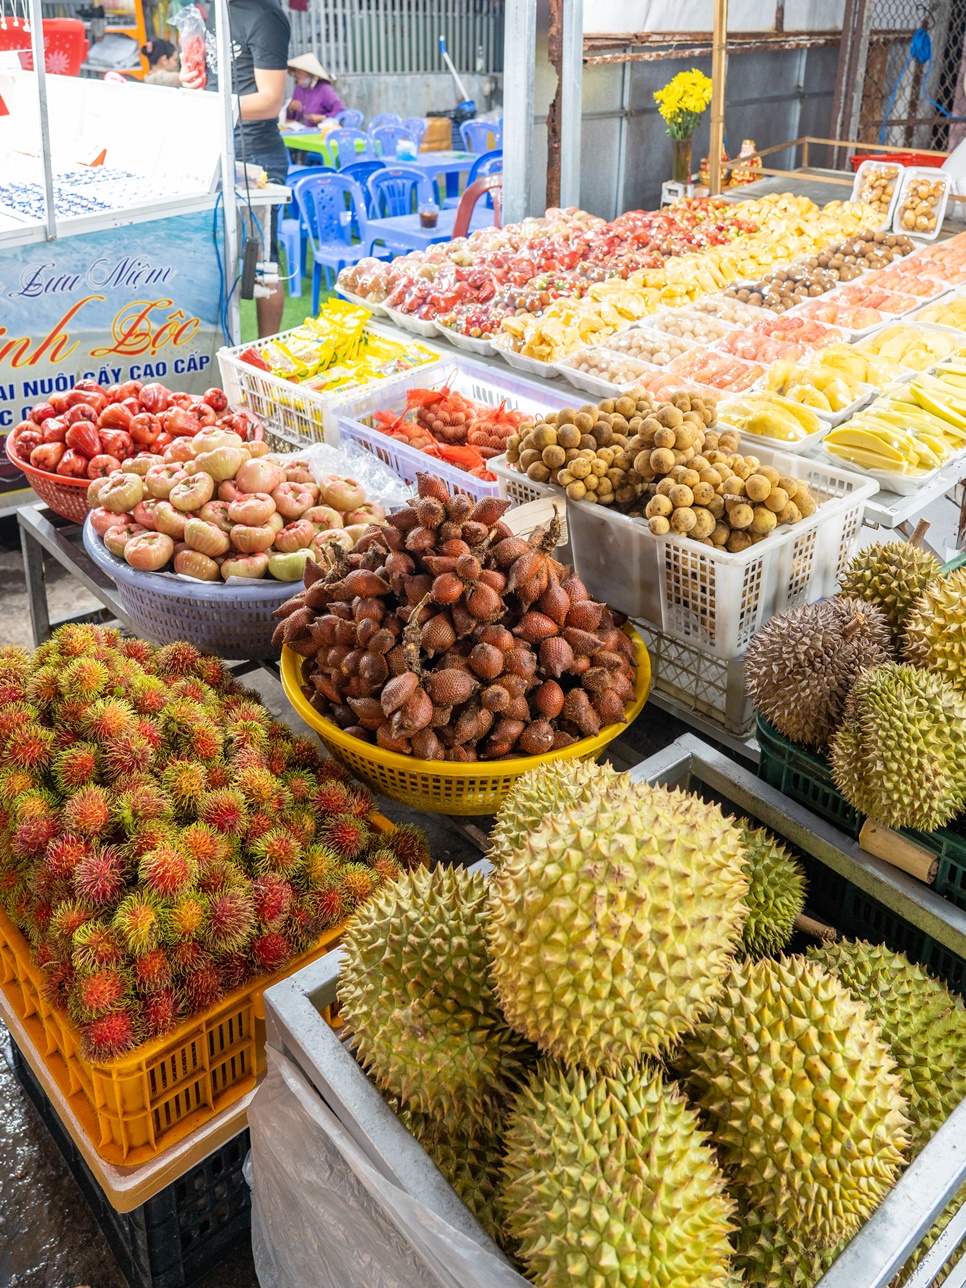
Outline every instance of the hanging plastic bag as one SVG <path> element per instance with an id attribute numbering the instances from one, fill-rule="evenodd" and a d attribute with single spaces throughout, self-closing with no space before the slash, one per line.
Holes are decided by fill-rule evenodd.
<path id="1" fill-rule="evenodd" d="M 206 50 L 206 29 L 204 19 L 196 4 L 188 4 L 169 20 L 180 32 L 180 49 L 183 68 L 190 73 L 194 88 L 205 90 L 207 83 Z"/>

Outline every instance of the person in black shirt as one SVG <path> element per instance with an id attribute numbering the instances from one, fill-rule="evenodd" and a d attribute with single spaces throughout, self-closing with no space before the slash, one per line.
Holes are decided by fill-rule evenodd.
<path id="1" fill-rule="evenodd" d="M 228 8 L 232 49 L 232 94 L 240 96 L 240 124 L 236 129 L 235 146 L 238 159 L 263 166 L 271 183 L 285 184 L 290 160 L 278 128 L 278 120 L 285 98 L 290 32 L 290 23 L 278 0 L 229 0 Z M 259 338 L 274 334 L 280 330 L 284 300 L 279 286 L 271 296 L 256 301 Z M 217 70 L 212 64 L 213 39 L 208 40 L 207 89 L 217 89 Z M 279 206 L 273 206 L 271 218 L 271 257 L 278 262 L 277 226 Z M 186 88 L 202 88 L 190 69 L 182 67 L 182 82 Z M 215 5 L 211 3 L 207 20 L 209 32 L 215 33 Z"/>

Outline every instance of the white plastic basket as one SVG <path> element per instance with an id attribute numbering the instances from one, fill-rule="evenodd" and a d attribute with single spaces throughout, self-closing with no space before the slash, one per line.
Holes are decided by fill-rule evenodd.
<path id="1" fill-rule="evenodd" d="M 444 384 L 472 400 L 487 405 L 497 405 L 505 401 L 508 408 L 538 415 L 549 410 L 558 410 L 573 404 L 564 391 L 546 390 L 511 374 L 455 354 L 450 360 L 406 375 L 389 390 L 381 387 L 344 403 L 336 411 L 340 434 L 347 440 L 356 442 L 375 455 L 407 483 L 415 483 L 417 473 L 429 473 L 441 477 L 452 489 L 477 499 L 501 495 L 499 483 L 477 479 L 464 471 L 384 434 L 372 424 L 375 411 L 386 411 L 399 415 L 405 410 L 407 390 L 418 387 L 438 387 Z M 492 470 L 493 460 L 487 462 L 488 469 Z"/>
<path id="2" fill-rule="evenodd" d="M 754 730 L 755 711 L 746 689 L 743 658 L 722 659 L 690 642 L 670 636 L 649 623 L 637 619 L 632 623 L 646 644 L 651 666 L 652 691 L 667 695 L 678 706 L 712 721 L 733 736 L 746 737 Z"/>
<path id="3" fill-rule="evenodd" d="M 275 609 L 297 591 L 302 582 L 281 582 L 267 577 L 262 585 L 195 582 L 172 574 L 139 572 L 108 551 L 87 518 L 82 535 L 85 549 L 97 566 L 115 582 L 122 605 L 137 634 L 159 645 L 185 640 L 200 648 L 233 660 L 260 660 L 279 656 L 271 642 L 277 622 L 272 615 Z"/>
<path id="4" fill-rule="evenodd" d="M 263 423 L 268 441 L 273 450 L 288 451 L 324 441 L 338 445 L 335 408 L 348 398 L 357 397 L 362 390 L 390 388 L 411 373 L 405 371 L 361 384 L 350 385 L 324 394 L 258 369 L 240 358 L 243 352 L 252 349 L 257 352 L 268 344 L 286 338 L 287 332 L 231 348 L 222 348 L 218 353 L 221 384 L 231 405 L 249 411 Z M 369 323 L 365 330 L 398 343 L 406 339 L 390 328 Z M 419 341 L 434 357 L 415 370 L 423 371 L 441 357 L 438 349 Z"/>
<path id="5" fill-rule="evenodd" d="M 603 505 L 568 501 L 568 523 L 577 571 L 592 597 L 657 627 L 673 637 L 689 641 L 720 658 L 734 658 L 743 653 L 758 630 L 774 614 L 833 594 L 840 573 L 852 555 L 862 521 L 864 502 L 879 490 L 875 480 L 804 457 L 760 449 L 755 452 L 762 464 L 774 466 L 780 473 L 807 481 L 818 505 L 814 514 L 791 526 L 784 526 L 744 552 L 735 554 L 682 537 L 652 535 L 645 520 L 631 518 Z"/>

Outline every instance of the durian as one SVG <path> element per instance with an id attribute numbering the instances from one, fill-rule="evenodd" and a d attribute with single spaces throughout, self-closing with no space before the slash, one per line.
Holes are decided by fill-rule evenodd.
<path id="1" fill-rule="evenodd" d="M 807 747 L 824 748 L 840 720 L 851 683 L 862 670 L 893 659 L 889 624 L 879 609 L 858 599 L 833 599 L 799 607 L 772 618 L 754 638 L 745 655 L 745 676 L 748 693 L 756 709 L 784 736 Z"/>
<path id="2" fill-rule="evenodd" d="M 613 1069 L 666 1050 L 709 1009 L 740 941 L 748 882 L 742 867 L 740 832 L 717 808 L 685 793 L 633 782 L 621 775 L 603 797 L 558 812 L 524 839 L 491 878 L 488 936 L 496 991 L 507 1021 L 544 1051 L 568 1063 Z"/>
<path id="3" fill-rule="evenodd" d="M 679 1090 L 646 1065 L 609 1076 L 577 1070 L 567 1072 L 548 1063 L 540 1065 L 514 1103 L 507 1132 L 504 1204 L 510 1233 L 520 1241 L 522 1258 L 537 1288 L 656 1288 L 729 1288 L 733 1205 L 725 1193 L 724 1178 L 695 1116 Z"/>
<path id="4" fill-rule="evenodd" d="M 896 647 L 900 647 L 903 641 L 906 619 L 914 603 L 929 584 L 939 576 L 942 566 L 936 557 L 911 542 L 898 541 L 873 545 L 858 552 L 851 561 L 840 578 L 841 595 L 855 597 L 878 606 L 887 618 Z"/>
<path id="5" fill-rule="evenodd" d="M 735 1267 L 740 1271 L 741 1282 L 749 1288 L 813 1288 L 832 1265 L 845 1245 L 843 1240 L 830 1249 L 815 1248 L 810 1241 L 800 1242 L 772 1219 L 765 1218 L 754 1209 L 739 1204 L 737 1222 L 738 1228 L 732 1240 L 735 1248 Z"/>
<path id="6" fill-rule="evenodd" d="M 917 1153 L 966 1095 L 966 1011 L 961 1000 L 907 957 L 884 946 L 847 940 L 830 945 L 808 949 L 808 957 L 837 976 L 843 985 L 864 1002 L 871 1016 L 880 1026 L 901 1075 L 911 1121 L 911 1154 Z"/>
<path id="7" fill-rule="evenodd" d="M 749 887 L 745 901 L 748 907 L 748 915 L 742 931 L 743 949 L 752 957 L 778 954 L 791 941 L 796 916 L 802 911 L 805 898 L 805 877 L 801 868 L 786 849 L 775 840 L 765 829 L 753 827 L 744 819 L 739 823 Z"/>
<path id="8" fill-rule="evenodd" d="M 966 689 L 966 567 L 947 576 L 939 577 L 930 584 L 916 601 L 906 619 L 904 659 L 910 663 L 940 676 L 962 691 Z"/>
<path id="9" fill-rule="evenodd" d="M 503 1216 L 500 1198 L 503 1183 L 502 1170 L 503 1161 L 502 1120 L 471 1122 L 457 1128 L 423 1114 L 403 1112 L 400 1117 L 490 1236 L 499 1242 L 503 1240 Z"/>
<path id="10" fill-rule="evenodd" d="M 493 866 L 498 867 L 510 856 L 518 844 L 562 807 L 572 807 L 580 802 L 591 799 L 600 791 L 605 791 L 609 782 L 619 776 L 611 766 L 590 761 L 555 761 L 528 771 L 516 781 L 504 800 L 489 836 L 490 846 L 487 856 Z"/>
<path id="11" fill-rule="evenodd" d="M 744 1205 L 758 1211 L 763 1219 L 782 1227 L 801 1246 L 828 1249 L 852 1234 L 868 1218 L 895 1181 L 902 1162 L 909 1128 L 901 1076 L 875 1022 L 835 977 L 802 957 L 738 964 L 706 1021 L 700 1023 L 678 1058 L 722 1160 Z"/>
<path id="12" fill-rule="evenodd" d="M 518 1086 L 527 1045 L 507 1026 L 499 1012 L 489 977 L 485 936 L 486 882 L 482 874 L 441 866 L 432 872 L 420 869 L 379 890 L 354 916 L 344 937 L 339 993 L 346 1029 L 358 1059 L 384 1093 L 397 1097 L 404 1108 L 431 1115 L 452 1125 L 498 1112 L 507 1094 Z"/>
<path id="13" fill-rule="evenodd" d="M 962 755 L 966 736 L 966 698 L 941 678 L 907 665 L 889 663 L 862 673 L 855 683 L 847 701 L 844 720 L 830 744 L 832 770 L 836 785 L 857 811 L 894 828 L 908 827 L 931 831 L 952 820 L 966 804 L 966 758 Z"/>

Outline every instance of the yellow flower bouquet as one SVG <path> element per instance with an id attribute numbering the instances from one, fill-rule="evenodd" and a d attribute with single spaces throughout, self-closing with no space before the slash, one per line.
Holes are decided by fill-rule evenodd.
<path id="1" fill-rule="evenodd" d="M 712 80 L 694 68 L 673 77 L 666 86 L 654 93 L 654 98 L 658 105 L 660 113 L 667 125 L 667 134 L 674 139 L 689 140 L 695 131 L 700 118 L 711 102 L 712 90 Z"/>

